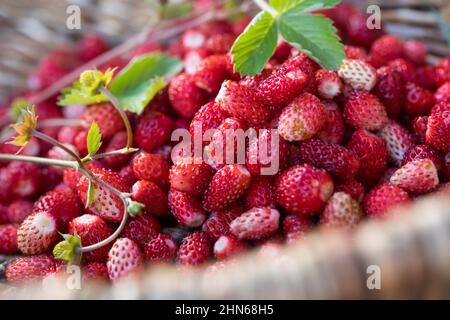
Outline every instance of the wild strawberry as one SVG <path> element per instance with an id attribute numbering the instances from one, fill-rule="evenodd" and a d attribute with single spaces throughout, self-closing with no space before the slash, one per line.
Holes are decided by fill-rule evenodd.
<path id="1" fill-rule="evenodd" d="M 144 205 L 145 207 L 144 209 L 146 213 L 156 216 L 166 216 L 168 212 L 167 199 L 167 195 L 159 186 L 152 182 L 147 180 L 138 180 L 132 187 L 132 199 Z"/>
<path id="2" fill-rule="evenodd" d="M 377 70 L 377 82 L 374 88 L 373 93 L 382 102 L 386 109 L 387 115 L 391 118 L 398 118 L 402 101 L 404 94 L 404 82 L 399 72 L 389 67 L 383 67 Z"/>
<path id="3" fill-rule="evenodd" d="M 41 255 L 36 255 L 30 256 L 20 257 L 14 260 L 7 266 L 5 274 L 7 281 L 12 284 L 17 285 L 21 285 L 30 283 L 37 280 L 41 280 L 45 274 L 56 269 L 59 264 L 51 255 L 47 254 L 43 254 Z"/>
<path id="4" fill-rule="evenodd" d="M 109 152 L 115 150 L 121 149 L 126 147 L 127 143 L 127 132 L 121 131 L 114 135 L 106 147 L 105 152 Z M 121 167 L 127 164 L 130 158 L 130 154 L 123 154 L 119 155 L 107 156 L 104 160 L 110 167 L 116 168 Z"/>
<path id="5" fill-rule="evenodd" d="M 353 198 L 359 202 L 363 201 L 364 193 L 364 188 L 363 184 L 356 180 L 352 179 L 348 179 L 348 180 L 338 182 L 335 186 L 335 192 L 344 192 L 348 194 L 353 197 Z"/>
<path id="6" fill-rule="evenodd" d="M 383 34 L 383 30 L 377 28 L 373 29 L 369 29 L 367 26 L 368 15 L 361 13 L 356 13 L 349 16 L 345 15 L 347 19 L 346 23 L 345 23 L 348 36 L 352 43 L 361 46 L 365 47 L 369 47 L 373 42 Z"/>
<path id="7" fill-rule="evenodd" d="M 78 154 L 82 157 L 86 156 L 88 152 L 87 145 L 87 139 L 88 131 L 83 129 L 84 130 L 79 131 L 74 138 L 74 144 L 73 144 Z"/>
<path id="8" fill-rule="evenodd" d="M 388 216 L 389 211 L 393 209 L 398 206 L 406 204 L 409 202 L 409 197 L 407 192 L 401 188 L 392 184 L 388 183 L 384 183 L 374 188 L 365 196 L 364 201 L 364 209 L 367 215 L 372 218 L 384 218 Z"/>
<path id="9" fill-rule="evenodd" d="M 231 48 L 235 40 L 235 36 L 231 34 L 223 33 L 225 34 L 217 34 L 210 37 L 206 40 L 204 47 L 206 50 L 213 54 L 224 54 L 228 52 Z"/>
<path id="10" fill-rule="evenodd" d="M 141 152 L 136 155 L 132 160 L 131 164 L 135 175 L 138 180 L 147 180 L 155 183 L 164 188 L 168 186 L 169 182 L 169 165 L 166 161 L 159 157 L 153 154 L 146 152 Z"/>
<path id="11" fill-rule="evenodd" d="M 129 188 L 131 189 L 132 185 L 136 182 L 137 182 L 137 178 L 136 178 L 133 170 L 131 164 L 130 164 L 121 168 L 118 173 L 119 175 Z"/>
<path id="12" fill-rule="evenodd" d="M 109 277 L 112 281 L 117 281 L 126 276 L 132 274 L 141 270 L 143 266 L 143 258 L 139 248 L 137 244 L 133 240 L 126 238 L 118 238 L 114 243 L 108 254 L 107 266 Z"/>
<path id="13" fill-rule="evenodd" d="M 342 114 L 339 108 L 336 103 L 330 100 L 321 101 L 325 107 L 326 113 L 326 118 L 325 123 L 322 128 L 316 136 L 323 141 L 331 143 L 341 143 L 344 137 L 345 132 L 345 128 L 343 119 Z"/>
<path id="14" fill-rule="evenodd" d="M 347 179 L 355 176 L 360 168 L 360 162 L 355 153 L 344 147 L 336 144 L 327 143 L 315 138 L 304 141 L 300 144 L 300 151 L 302 162 L 307 163 L 316 167 L 321 168 L 329 172 L 330 174 L 342 179 Z"/>
<path id="15" fill-rule="evenodd" d="M 283 63 L 289 56 L 292 49 L 292 46 L 286 42 L 280 39 L 279 40 L 272 56 L 272 58 L 276 60 L 277 63 Z"/>
<path id="16" fill-rule="evenodd" d="M 422 42 L 417 40 L 411 39 L 412 40 L 408 40 L 403 43 L 403 56 L 407 59 L 413 63 L 417 65 L 421 65 L 425 63 L 425 60 L 428 53 L 426 45 Z"/>
<path id="17" fill-rule="evenodd" d="M 184 68 L 187 74 L 193 75 L 204 58 L 205 59 L 209 54 L 209 53 L 206 49 L 202 48 L 198 48 L 198 49 L 191 50 L 186 53 L 183 58 L 183 62 Z"/>
<path id="18" fill-rule="evenodd" d="M 94 120 L 98 125 L 103 139 L 108 139 L 114 136 L 118 132 L 123 130 L 124 126 L 123 122 L 119 113 L 112 104 L 108 103 L 102 103 L 98 104 L 92 105 L 87 109 L 83 115 L 82 121 L 82 125 L 85 129 L 89 129 L 91 125 Z"/>
<path id="19" fill-rule="evenodd" d="M 342 82 L 336 72 L 323 69 L 321 69 L 316 72 L 315 77 L 315 81 L 317 85 L 317 93 L 321 98 L 326 99 L 332 99 L 341 93 L 343 86 Z"/>
<path id="20" fill-rule="evenodd" d="M 412 129 L 415 135 L 416 140 L 420 143 L 424 143 L 426 138 L 426 133 L 428 120 L 428 116 L 418 116 L 420 117 L 415 117 L 412 122 Z"/>
<path id="21" fill-rule="evenodd" d="M 0 254 L 5 255 L 13 254 L 17 252 L 18 248 L 17 243 L 17 228 L 15 225 L 9 224 L 11 225 L 0 225 Z"/>
<path id="22" fill-rule="evenodd" d="M 376 72 L 374 68 L 365 62 L 361 60 L 353 60 L 344 60 L 340 66 L 338 73 L 345 83 L 351 86 L 353 89 L 370 91 L 375 86 L 376 82 Z"/>
<path id="23" fill-rule="evenodd" d="M 237 203 L 221 211 L 213 212 L 206 221 L 202 224 L 202 230 L 212 241 L 216 241 L 220 236 L 229 234 L 229 228 L 231 221 L 232 221 L 246 211 L 245 207 L 241 203 Z"/>
<path id="24" fill-rule="evenodd" d="M 309 215 L 320 212 L 324 207 L 326 202 L 333 192 L 333 181 L 327 172 L 323 170 L 317 169 L 309 165 L 300 165 L 289 168 L 280 174 L 275 183 L 275 195 L 277 203 L 284 208 L 288 212 L 292 214 Z"/>
<path id="25" fill-rule="evenodd" d="M 438 86 L 442 86 L 445 82 L 450 81 L 450 57 L 445 57 L 438 61 L 438 62 L 435 66 L 436 82 Z"/>
<path id="26" fill-rule="evenodd" d="M 438 88 L 434 95 L 434 96 L 436 103 L 450 103 L 450 81 L 448 81 L 446 82 Z"/>
<path id="27" fill-rule="evenodd" d="M 408 191 L 415 193 L 423 193 L 428 192 L 432 190 L 439 184 L 439 180 L 437 171 L 435 166 L 432 160 L 428 159 L 411 160 L 399 169 L 391 176 L 390 181 L 391 183 L 400 187 Z"/>
<path id="28" fill-rule="evenodd" d="M 226 119 L 226 115 L 220 110 L 214 102 L 209 102 L 201 107 L 196 113 L 194 117 L 191 122 L 189 129 L 192 138 L 196 130 L 200 131 L 203 136 L 207 130 L 216 128 Z"/>
<path id="29" fill-rule="evenodd" d="M 356 128 L 361 128 L 369 130 L 378 130 L 382 128 L 387 124 L 388 120 L 385 107 L 383 105 L 376 96 L 364 91 L 354 91 L 345 104 L 344 111 L 344 118 L 349 125 Z"/>
<path id="30" fill-rule="evenodd" d="M 269 62 L 267 62 L 264 66 L 263 70 L 260 73 L 250 77 L 251 76 L 243 76 L 241 80 L 240 78 L 239 84 L 246 87 L 256 91 L 260 83 L 271 75 L 273 74 L 275 68 L 274 65 Z"/>
<path id="31" fill-rule="evenodd" d="M 223 81 L 228 77 L 227 64 L 227 55 L 223 54 L 219 54 L 206 57 L 198 66 L 193 76 L 193 80 L 195 84 L 200 88 L 210 93 L 216 94 L 220 88 Z M 192 114 L 190 117 L 194 116 Z"/>
<path id="32" fill-rule="evenodd" d="M 305 93 L 294 100 L 285 108 L 283 110 L 279 118 L 278 127 L 279 132 L 282 138 L 288 141 L 298 141 L 307 139 L 318 133 L 324 124 L 326 119 L 326 112 L 325 107 L 318 98 L 308 93 Z"/>
<path id="33" fill-rule="evenodd" d="M 78 197 L 75 193 L 71 191 L 49 191 L 44 195 L 40 197 L 38 201 L 34 205 L 34 211 L 45 211 L 49 213 L 56 219 L 58 226 L 58 230 L 63 233 L 67 232 L 69 222 L 81 214 L 81 205 L 80 201 Z"/>
<path id="34" fill-rule="evenodd" d="M 232 235 L 222 235 L 214 244 L 213 251 L 216 258 L 222 260 L 234 255 L 238 254 L 248 249 L 248 245 L 243 241 L 239 239 Z"/>
<path id="35" fill-rule="evenodd" d="M 284 63 L 285 66 L 299 69 L 305 73 L 309 78 L 311 80 L 315 77 L 313 76 L 318 69 L 320 69 L 320 65 L 309 57 L 309 56 L 302 52 L 294 48 L 294 49 L 291 50 L 291 55 L 288 60 Z"/>
<path id="36" fill-rule="evenodd" d="M 107 221 L 117 223 L 121 221 L 124 213 L 124 204 L 120 198 L 110 190 L 94 182 L 94 198 L 88 210 L 88 211 L 101 217 Z M 92 173 L 99 179 L 122 192 L 127 192 L 128 188 L 125 183 L 116 172 L 104 169 L 92 169 Z M 89 180 L 87 177 L 83 176 L 79 181 L 77 188 L 78 195 L 84 204 L 86 202 Z"/>
<path id="37" fill-rule="evenodd" d="M 444 107 L 438 108 L 434 113 L 433 110 L 428 118 L 426 136 L 426 142 L 430 145 L 437 150 L 444 152 L 448 152 L 450 149 L 450 105 L 446 105 L 449 107 Z"/>
<path id="38" fill-rule="evenodd" d="M 408 162 L 413 160 L 428 159 L 432 160 L 439 173 L 442 170 L 444 166 L 442 158 L 438 152 L 437 152 L 431 147 L 425 144 L 419 144 L 421 145 L 411 146 L 405 154 L 402 162 L 402 166 L 406 165 Z"/>
<path id="39" fill-rule="evenodd" d="M 33 202 L 27 200 L 21 199 L 20 199 L 13 201 L 8 207 L 8 217 L 9 222 L 14 223 L 22 223 L 25 218 L 30 215 L 33 211 Z"/>
<path id="40" fill-rule="evenodd" d="M 156 237 L 155 237 L 146 243 L 144 250 L 144 257 L 146 261 L 153 262 L 164 262 L 169 261 L 175 258 L 178 250 L 178 245 L 176 240 L 170 236 L 164 234 L 160 234 Z"/>
<path id="41" fill-rule="evenodd" d="M 387 167 L 388 155 L 388 150 L 385 141 L 377 136 L 363 129 L 358 129 L 353 134 L 347 146 L 348 149 L 354 152 L 360 161 L 361 166 L 358 172 L 359 179 L 369 185 L 371 185 L 377 182 Z"/>
<path id="42" fill-rule="evenodd" d="M 69 233 L 73 235 L 77 234 L 81 239 L 83 247 L 86 247 L 97 243 L 109 237 L 113 232 L 109 225 L 101 218 L 97 216 L 89 214 L 85 214 L 72 220 L 69 224 Z M 105 262 L 107 258 L 107 255 L 111 245 L 106 245 L 97 249 L 83 253 L 83 259 L 87 262 Z"/>
<path id="43" fill-rule="evenodd" d="M 433 93 L 429 91 L 418 86 L 412 83 L 407 83 L 406 87 L 405 107 L 404 110 L 407 115 L 414 116 L 427 115 L 434 104 L 434 98 Z"/>
<path id="44" fill-rule="evenodd" d="M 402 161 L 404 157 L 405 152 L 414 144 L 413 138 L 409 132 L 403 127 L 395 121 L 391 120 L 387 125 L 378 132 L 378 134 L 386 143 L 387 148 L 390 160 L 396 165 L 400 166 Z"/>
<path id="45" fill-rule="evenodd" d="M 184 238 L 179 248 L 178 253 L 178 263 L 182 265 L 197 265 L 205 262 L 211 257 L 212 253 L 212 246 L 207 237 L 203 232 L 195 232 Z"/>
<path id="46" fill-rule="evenodd" d="M 170 138 L 173 128 L 174 124 L 172 120 L 167 116 L 162 113 L 154 111 L 149 110 L 140 116 L 135 128 L 134 133 L 134 141 L 137 146 L 148 152 L 149 152 L 165 144 Z"/>
<path id="47" fill-rule="evenodd" d="M 236 82 L 229 80 L 224 81 L 220 90 L 215 99 L 216 105 L 223 111 L 231 116 L 247 122 L 249 124 L 256 125 L 263 124 L 270 119 L 271 114 L 268 108 L 260 102 L 255 93 L 252 89 L 240 85 Z"/>
<path id="48" fill-rule="evenodd" d="M 96 34 L 87 34 L 82 37 L 78 44 L 78 56 L 81 61 L 85 62 L 89 61 L 103 53 L 108 50 L 108 46 L 106 42 L 100 35 Z"/>
<path id="49" fill-rule="evenodd" d="M 121 234 L 121 237 L 133 240 L 142 250 L 148 241 L 154 238 L 160 233 L 161 227 L 159 223 L 155 218 L 148 214 L 144 213 L 137 217 L 128 219 L 128 220 Z"/>
<path id="50" fill-rule="evenodd" d="M 408 61 L 404 59 L 400 58 L 389 62 L 388 67 L 394 70 L 395 71 L 399 72 L 405 82 L 409 82 L 413 80 L 415 69 L 414 65 Z"/>
<path id="51" fill-rule="evenodd" d="M 92 263 L 88 263 L 84 266 L 82 268 L 83 281 L 107 281 L 109 280 L 107 267 L 104 263 L 98 262 L 90 262 Z"/>
<path id="52" fill-rule="evenodd" d="M 190 157 L 186 157 L 175 163 L 171 168 L 169 177 L 171 188 L 195 195 L 201 195 L 207 188 L 214 174 L 214 170 L 201 159 Z"/>
<path id="53" fill-rule="evenodd" d="M 50 249 L 54 245 L 58 235 L 56 220 L 51 214 L 45 211 L 37 211 L 26 218 L 22 223 L 17 231 L 17 244 L 20 251 L 25 254 L 38 254 L 43 253 Z"/>
<path id="54" fill-rule="evenodd" d="M 205 210 L 210 211 L 219 210 L 224 208 L 236 201 L 239 197 L 243 195 L 250 186 L 251 180 L 251 176 L 245 166 L 238 164 L 233 164 L 225 166 L 214 175 L 208 187 L 205 192 L 203 199 L 203 206 Z"/>
<path id="55" fill-rule="evenodd" d="M 230 227 L 231 233 L 240 239 L 246 239 L 253 240 L 265 238 L 271 236 L 278 230 L 280 215 L 278 210 L 268 207 L 262 207 L 260 208 L 253 208 L 243 214 L 231 222 Z"/>
<path id="56" fill-rule="evenodd" d="M 168 197 L 168 202 L 170 210 L 175 218 L 181 225 L 189 227 L 199 227 L 205 221 L 206 217 L 206 213 L 203 209 L 201 204 L 194 196 L 184 192 L 172 189 L 170 189 Z"/>
<path id="57" fill-rule="evenodd" d="M 380 67 L 387 64 L 388 62 L 402 57 L 403 51 L 403 44 L 398 36 L 388 35 L 384 35 L 375 41 L 372 46 L 370 51 L 370 55 L 372 56 L 373 61 L 377 61 L 375 67 Z"/>
<path id="58" fill-rule="evenodd" d="M 363 60 L 367 58 L 367 53 L 365 49 L 361 47 L 346 45 L 345 46 L 345 55 L 347 59 L 358 60 Z"/>
<path id="59" fill-rule="evenodd" d="M 355 228 L 360 221 L 362 217 L 362 211 L 359 204 L 353 197 L 348 194 L 344 192 L 335 192 L 332 196 L 328 201 L 323 213 L 321 215 L 320 220 L 320 224 L 328 228 L 337 228 L 350 229 Z"/>
<path id="60" fill-rule="evenodd" d="M 412 74 L 410 82 L 412 82 L 418 86 L 431 91 L 435 91 L 437 87 L 435 69 L 431 66 L 423 66 L 415 69 L 414 73 Z"/>
<path id="61" fill-rule="evenodd" d="M 174 77 L 170 82 L 168 92 L 170 101 L 174 110 L 181 116 L 189 119 L 193 117 L 197 111 L 205 102 L 205 95 L 199 87 L 198 88 L 194 81 L 194 76 L 190 75 L 186 73 L 182 73 Z M 204 68 L 199 66 L 196 72 L 197 74 L 200 70 L 206 76 L 206 72 L 209 72 L 207 68 L 206 71 L 202 71 Z"/>
<path id="62" fill-rule="evenodd" d="M 36 195 L 42 187 L 42 177 L 39 166 L 35 165 L 37 164 L 12 161 L 6 168 L 5 174 L 5 178 L 9 184 L 9 188 L 15 196 L 20 197 L 28 197 Z"/>
<path id="63" fill-rule="evenodd" d="M 285 237 L 288 244 L 296 242 L 299 240 L 303 239 L 312 227 L 312 222 L 308 216 L 301 216 L 294 214 L 290 214 L 292 215 L 287 215 L 283 222 L 282 227 L 282 232 Z"/>
<path id="64" fill-rule="evenodd" d="M 245 203 L 248 208 L 261 207 L 271 207 L 275 205 L 273 188 L 271 182 L 267 178 L 261 177 L 257 177 L 252 180 L 252 183 L 245 195 Z"/>
<path id="65" fill-rule="evenodd" d="M 308 76 L 294 65 L 287 62 L 277 69 L 269 76 L 260 83 L 257 89 L 257 96 L 267 105 L 273 109 L 277 109 L 288 103 L 302 92 L 308 80 Z"/>
<path id="66" fill-rule="evenodd" d="M 206 37 L 203 33 L 199 31 L 194 29 L 190 29 L 185 32 L 181 35 L 180 40 L 181 45 L 184 50 L 190 50 L 199 48 L 204 46 L 204 45 L 206 41 Z"/>

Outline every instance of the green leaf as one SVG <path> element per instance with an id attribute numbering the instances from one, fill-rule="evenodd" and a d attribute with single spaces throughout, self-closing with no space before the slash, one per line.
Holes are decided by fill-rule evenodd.
<path id="1" fill-rule="evenodd" d="M 101 140 L 101 135 L 100 130 L 98 125 L 95 121 L 93 122 L 92 122 L 91 126 L 88 132 L 87 138 L 87 142 L 88 156 L 92 156 L 96 154 L 100 147 L 102 143 Z"/>
<path id="2" fill-rule="evenodd" d="M 183 2 L 181 3 L 168 3 L 162 6 L 161 9 L 161 14 L 162 18 L 168 20 L 185 16 L 192 12 L 192 11 L 194 7 L 192 3 L 187 2 Z"/>
<path id="3" fill-rule="evenodd" d="M 93 95 L 86 92 L 82 87 L 80 81 L 75 81 L 72 87 L 63 89 L 62 94 L 59 98 L 57 104 L 61 106 L 72 105 L 77 105 L 92 104 L 104 102 L 108 101 L 108 97 L 100 93 Z"/>
<path id="4" fill-rule="evenodd" d="M 181 71 L 183 65 L 179 60 L 160 53 L 152 53 L 144 55 L 132 60 L 112 81 L 110 87 L 110 91 L 119 101 L 120 107 L 125 110 L 139 114 L 141 114 L 146 106 L 156 94 L 160 90 L 165 87 L 166 83 L 165 79 L 170 77 Z"/>
<path id="5" fill-rule="evenodd" d="M 259 73 L 263 70 L 265 64 L 271 57 L 275 49 L 277 42 L 278 34 L 276 22 L 272 16 L 265 12 L 259 12 L 242 33 L 236 40 L 231 50 L 233 55 L 234 70 L 239 72 L 241 74 L 252 76 Z"/>
<path id="6" fill-rule="evenodd" d="M 321 64 L 323 68 L 338 70 L 339 66 L 345 57 L 344 51 L 344 47 L 337 36 L 335 28 L 330 20 L 322 15 L 314 14 L 304 14 L 295 12 L 292 10 L 281 15 L 278 22 L 281 34 L 286 41 L 296 48 L 302 51 Z"/>
<path id="7" fill-rule="evenodd" d="M 88 186 L 86 201 L 85 208 L 86 208 L 90 207 L 94 199 L 95 195 L 95 190 L 93 182 L 90 179 Z"/>
<path id="8" fill-rule="evenodd" d="M 65 261 L 69 264 L 80 264 L 82 255 L 79 250 L 82 246 L 81 238 L 75 233 L 74 235 L 66 234 L 61 234 L 64 240 L 60 242 L 55 246 L 53 250 L 53 254 L 56 259 Z"/>
<path id="9" fill-rule="evenodd" d="M 332 8 L 342 1 L 340 0 L 270 0 L 270 3 L 273 8 L 281 14 L 286 12 L 292 9 L 299 13 L 301 12 L 303 13 L 323 9 Z"/>

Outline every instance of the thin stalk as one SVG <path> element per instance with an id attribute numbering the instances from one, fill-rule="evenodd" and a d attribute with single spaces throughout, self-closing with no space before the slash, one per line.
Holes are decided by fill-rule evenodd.
<path id="1" fill-rule="evenodd" d="M 51 119 L 49 119 L 43 120 L 38 123 L 38 127 L 41 128 L 49 127 L 68 126 L 77 126 L 81 125 L 81 120 L 79 119 L 56 118 L 55 118 Z"/>
<path id="2" fill-rule="evenodd" d="M 115 150 L 102 153 L 96 154 L 90 157 L 89 156 L 89 160 L 97 160 L 102 159 L 109 156 L 120 155 L 131 153 L 136 151 L 140 149 L 134 148 L 129 148 L 125 147 L 125 148 Z"/>
<path id="3" fill-rule="evenodd" d="M 20 161 L 33 163 L 40 164 L 55 166 L 70 168 L 78 169 L 79 167 L 78 163 L 76 161 L 72 161 L 55 159 L 50 159 L 38 157 L 8 154 L 0 154 L 0 160 L 11 161 Z"/>

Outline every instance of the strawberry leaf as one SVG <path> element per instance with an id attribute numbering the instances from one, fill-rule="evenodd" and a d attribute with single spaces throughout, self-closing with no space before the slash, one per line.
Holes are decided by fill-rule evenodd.
<path id="1" fill-rule="evenodd" d="M 99 93 L 92 95 L 86 92 L 79 81 L 75 81 L 71 87 L 62 89 L 62 94 L 59 98 L 57 104 L 61 106 L 72 105 L 86 105 L 104 102 L 108 101 L 108 97 L 101 93 Z"/>
<path id="2" fill-rule="evenodd" d="M 81 261 L 81 253 L 78 249 L 82 247 L 81 238 L 75 233 L 75 235 L 63 234 L 62 236 L 64 240 L 60 242 L 54 247 L 53 252 L 54 257 L 59 260 L 66 261 L 70 265 L 75 264 L 79 264 Z"/>
<path id="3" fill-rule="evenodd" d="M 87 142 L 88 156 L 92 156 L 96 154 L 100 147 L 102 143 L 101 140 L 101 135 L 100 130 L 98 125 L 95 121 L 93 122 L 92 122 L 91 126 L 88 132 L 87 138 Z"/>
<path id="4" fill-rule="evenodd" d="M 281 34 L 286 41 L 296 48 L 302 51 L 321 64 L 323 68 L 337 70 L 345 56 L 344 51 L 344 47 L 337 36 L 335 28 L 330 20 L 322 15 L 314 14 L 315 15 L 299 13 L 294 9 L 281 15 L 278 22 Z"/>
<path id="5" fill-rule="evenodd" d="M 118 99 L 120 105 L 123 109 L 134 113 L 141 114 L 146 106 L 156 94 L 160 90 L 165 87 L 166 83 L 165 79 L 170 77 L 181 71 L 182 65 L 179 60 L 160 53 L 151 53 L 134 59 L 115 77 L 111 83 L 110 88 L 111 93 Z"/>
<path id="6" fill-rule="evenodd" d="M 85 208 L 86 208 L 90 207 L 94 199 L 95 195 L 95 190 L 93 182 L 90 179 L 88 186 L 86 201 Z"/>
<path id="7" fill-rule="evenodd" d="M 335 6 L 342 1 L 338 0 L 292 0 L 288 1 L 284 0 L 270 0 L 270 3 L 273 8 L 281 14 L 293 9 L 297 12 L 303 12 L 303 13 L 317 10 L 331 8 Z"/>
<path id="8" fill-rule="evenodd" d="M 263 70 L 265 64 L 273 54 L 276 46 L 278 35 L 276 20 L 268 13 L 260 11 L 237 39 L 231 49 L 233 56 L 234 69 L 241 74 L 244 74 L 252 76 L 259 73 Z"/>

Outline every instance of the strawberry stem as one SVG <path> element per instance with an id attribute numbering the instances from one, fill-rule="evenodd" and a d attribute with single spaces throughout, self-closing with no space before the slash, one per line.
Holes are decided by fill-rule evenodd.
<path id="1" fill-rule="evenodd" d="M 31 156 L 16 155 L 10 154 L 0 154 L 0 160 L 11 161 L 20 161 L 33 163 L 47 165 L 63 167 L 70 168 L 78 169 L 79 167 L 78 163 L 75 161 L 71 161 L 55 159 L 51 159 Z"/>

